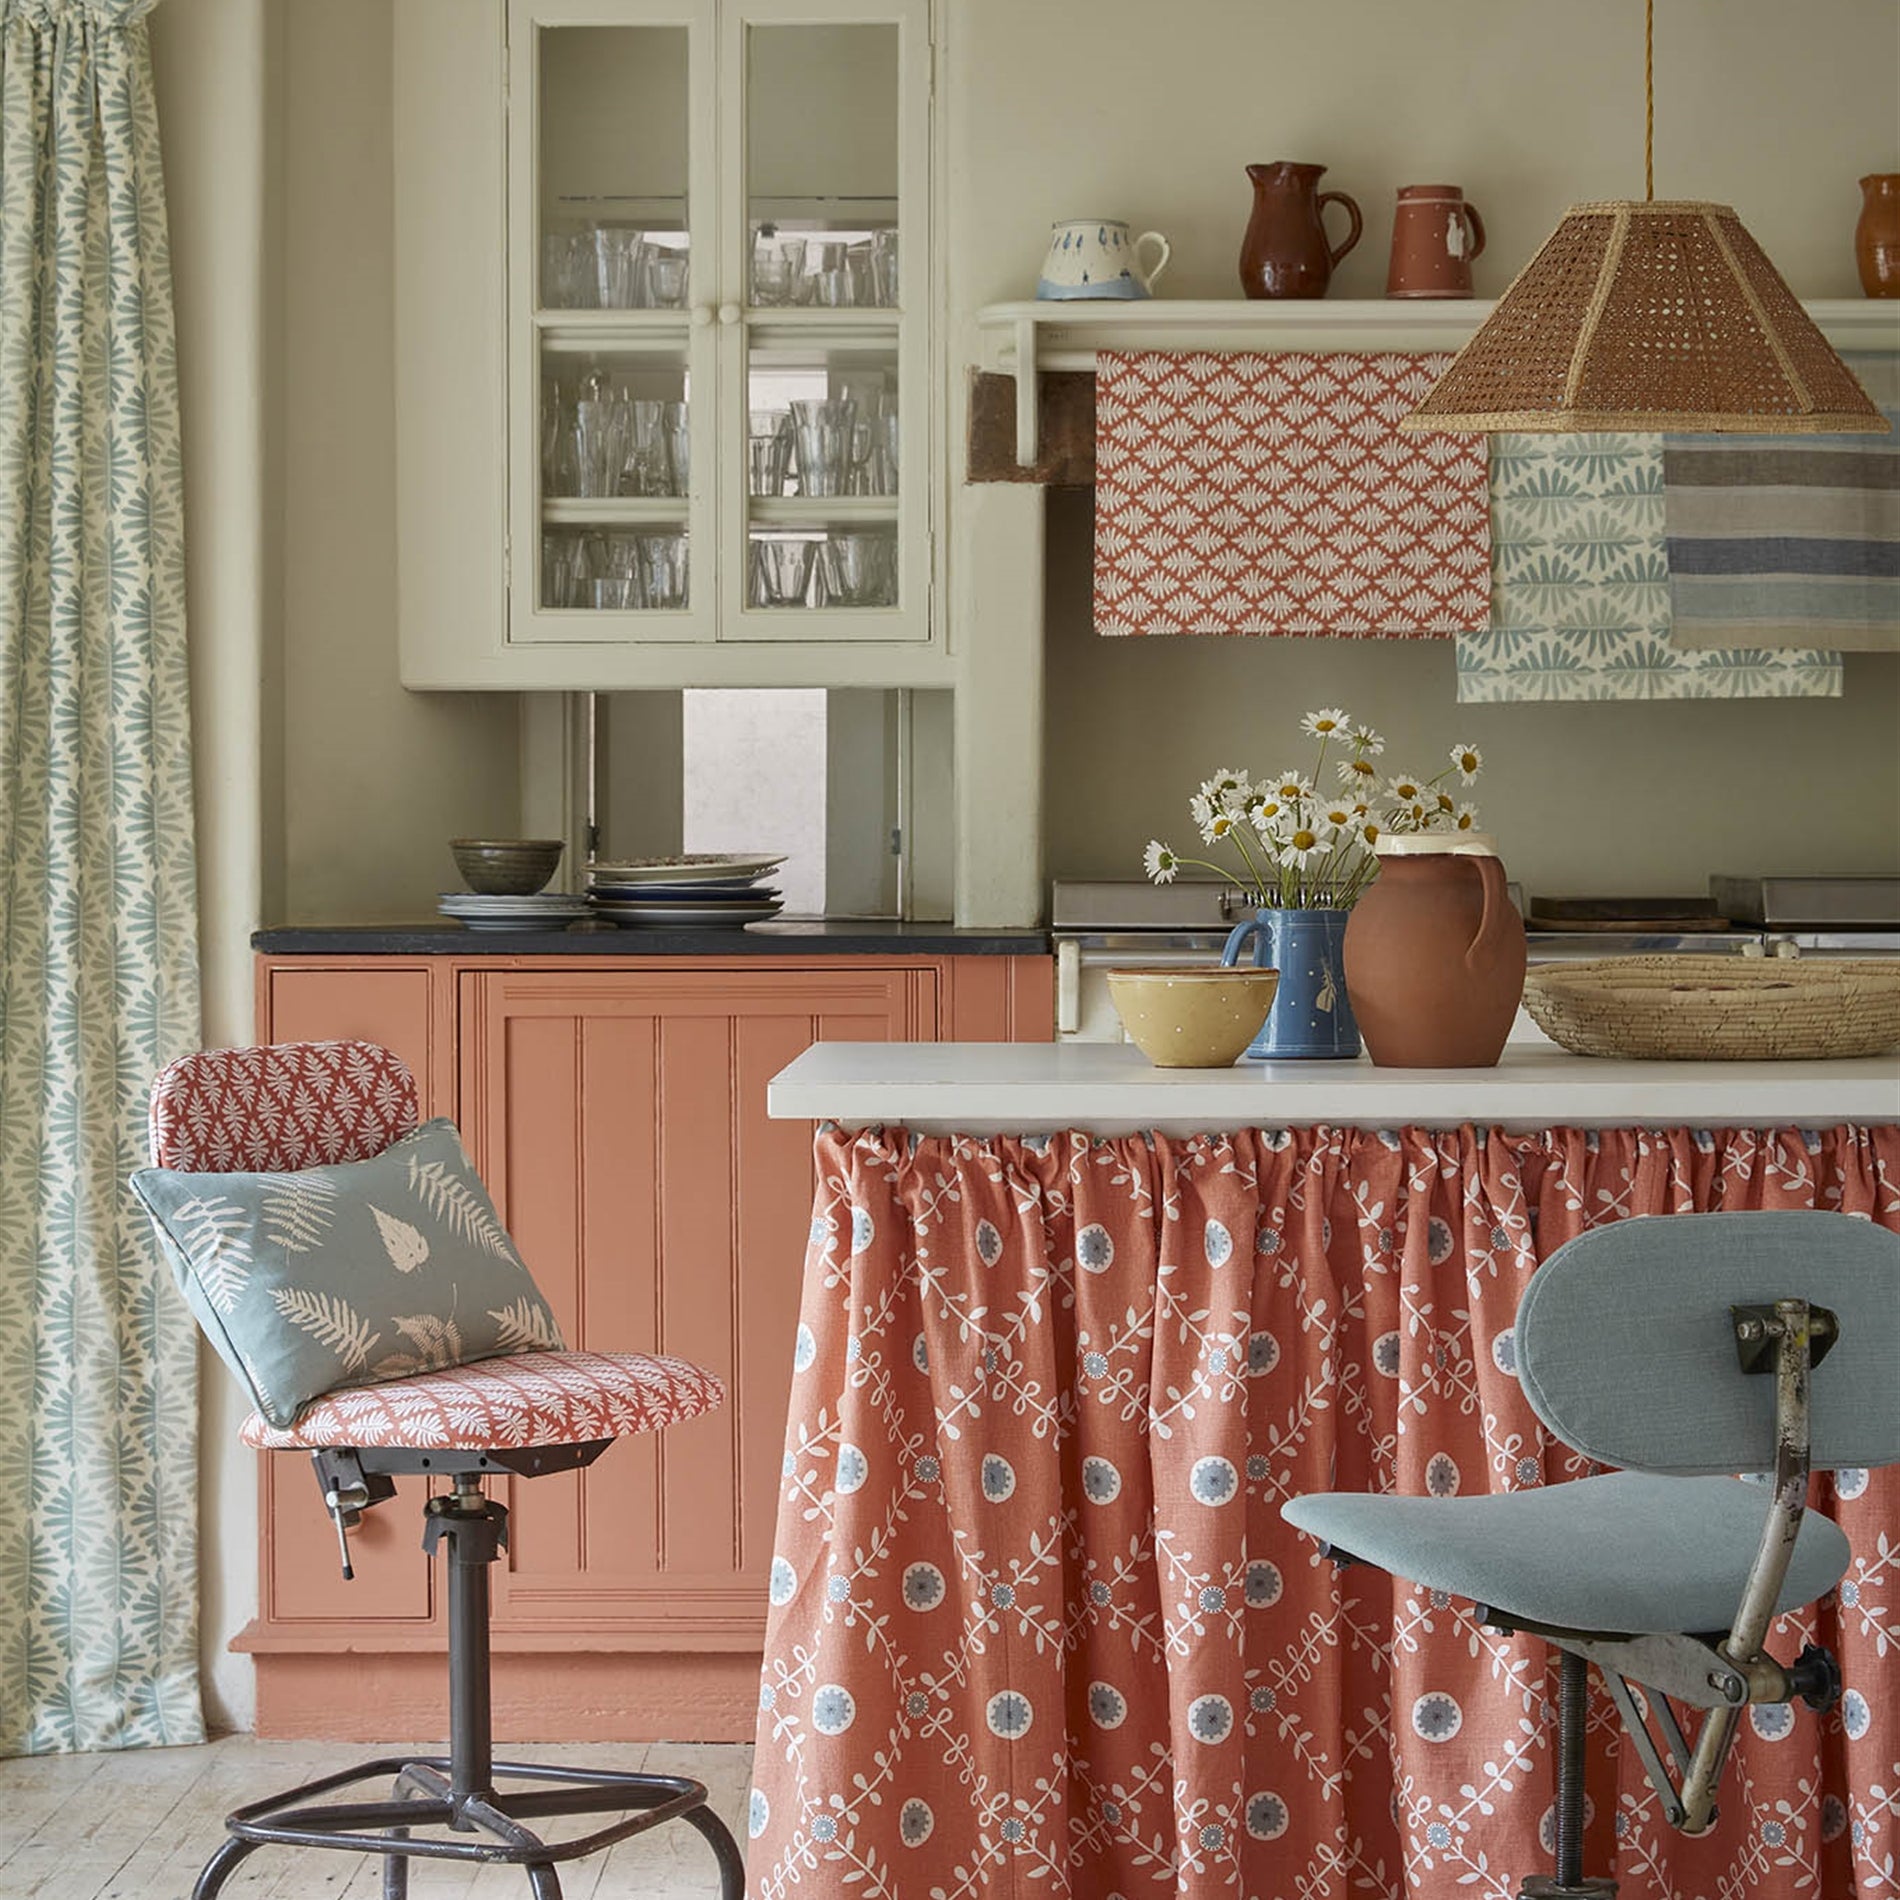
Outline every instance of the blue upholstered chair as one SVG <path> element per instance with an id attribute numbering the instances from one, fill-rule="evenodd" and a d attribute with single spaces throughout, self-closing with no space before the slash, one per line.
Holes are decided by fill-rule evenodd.
<path id="1" fill-rule="evenodd" d="M 1740 1212 L 1626 1220 L 1588 1232 L 1561 1248 L 1531 1278 L 1514 1326 L 1518 1375 L 1537 1416 L 1562 1443 L 1615 1470 L 1557 1486 L 1452 1500 L 1327 1492 L 1290 1499 L 1282 1513 L 1338 1562 L 1366 1562 L 1422 1586 L 1472 1600 L 1483 1625 L 1540 1636 L 1561 1651 L 1556 1876 L 1526 1879 L 1521 1896 L 1611 1896 L 1616 1883 L 1581 1873 L 1587 1665 L 1595 1663 L 1672 1825 L 1698 1835 L 1715 1821 L 1715 1795 L 1741 1712 L 1749 1703 L 1831 1705 L 1842 1687 L 1834 1657 L 1813 1645 L 1785 1663 L 1762 1647 L 1774 1615 L 1811 1603 L 1838 1583 L 1851 1558 L 1847 1538 L 1830 1519 L 1805 1514 L 1810 1470 L 1900 1463 L 1900 1236 L 1845 1214 Z M 1647 1690 L 1646 1719 L 1630 1684 Z"/>

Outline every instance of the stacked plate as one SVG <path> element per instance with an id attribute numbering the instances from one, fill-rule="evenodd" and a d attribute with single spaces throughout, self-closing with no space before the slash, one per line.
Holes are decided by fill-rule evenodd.
<path id="1" fill-rule="evenodd" d="M 461 892 L 440 895 L 438 913 L 461 922 L 465 928 L 478 931 L 561 930 L 590 911 L 587 899 L 565 892 L 542 892 L 529 895 L 496 895 Z"/>
<path id="2" fill-rule="evenodd" d="M 776 916 L 782 908 L 781 894 L 766 881 L 784 859 L 778 855 L 700 853 L 596 863 L 588 867 L 593 911 L 628 927 L 739 927 Z"/>

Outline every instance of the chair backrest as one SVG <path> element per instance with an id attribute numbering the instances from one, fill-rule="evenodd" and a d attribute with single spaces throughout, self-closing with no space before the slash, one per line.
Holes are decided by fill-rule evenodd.
<path id="1" fill-rule="evenodd" d="M 400 1058 L 376 1043 L 351 1040 L 281 1044 L 201 1052 L 175 1061 L 159 1074 L 152 1088 L 149 1117 L 150 1151 L 155 1166 L 184 1172 L 289 1171 L 372 1158 L 418 1125 L 418 1099 L 413 1075 Z"/>
<path id="2" fill-rule="evenodd" d="M 1586 1232 L 1561 1248 L 1533 1274 L 1515 1319 L 1516 1362 L 1524 1391 L 1541 1419 L 1566 1444 L 1605 1464 L 1664 1473 L 1711 1474 L 1770 1471 L 1775 1449 L 1775 1378 L 1740 1371 L 1729 1308 L 1795 1297 L 1832 1310 L 1840 1320 L 1840 1337 L 1811 1378 L 1811 1462 L 1816 1469 L 1900 1463 L 1900 1235 L 1844 1213 L 1762 1211 L 1630 1218 Z"/>

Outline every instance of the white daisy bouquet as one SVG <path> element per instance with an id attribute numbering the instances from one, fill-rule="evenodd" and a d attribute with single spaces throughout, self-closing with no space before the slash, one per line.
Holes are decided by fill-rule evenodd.
<path id="1" fill-rule="evenodd" d="M 1155 883 L 1169 883 L 1183 867 L 1202 868 L 1239 884 L 1260 908 L 1348 908 L 1377 875 L 1374 841 L 1383 834 L 1470 831 L 1479 829 L 1476 804 L 1457 800 L 1447 782 L 1466 788 L 1475 782 L 1483 760 L 1475 745 L 1452 746 L 1448 764 L 1431 777 L 1402 772 L 1387 774 L 1378 763 L 1387 743 L 1379 733 L 1337 708 L 1308 713 L 1300 724 L 1319 749 L 1310 773 L 1292 769 L 1257 780 L 1244 771 L 1220 770 L 1201 784 L 1188 806 L 1204 843 L 1231 848 L 1243 867 L 1180 855 L 1159 840 L 1150 840 L 1144 856 L 1145 871 Z"/>

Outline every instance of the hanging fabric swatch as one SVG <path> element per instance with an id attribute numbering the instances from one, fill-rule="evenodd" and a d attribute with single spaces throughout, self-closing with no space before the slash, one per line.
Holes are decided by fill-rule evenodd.
<path id="1" fill-rule="evenodd" d="M 1472 436 L 1399 434 L 1398 428 L 1450 359 L 1413 354 L 1190 354 L 1102 352 L 1097 359 L 1097 474 L 1095 495 L 1094 625 L 1100 635 L 1218 634 L 1444 637 L 1488 624 L 1490 555 L 1484 439 Z"/>
<path id="2" fill-rule="evenodd" d="M 1839 696 L 1843 671 L 1838 652 L 1807 649 L 1679 648 L 1671 644 L 1668 576 L 1664 548 L 1663 448 L 1660 436 L 1504 433 L 1490 438 L 1493 611 L 1488 631 L 1460 635 L 1456 648 L 1460 702 Z"/>
<path id="3" fill-rule="evenodd" d="M 1858 357 L 1850 364 L 1896 430 L 1890 435 L 1671 435 L 1664 439 L 1666 537 L 1675 646 L 1695 649 L 1746 642 L 1759 647 L 1829 647 L 1857 651 L 1900 651 L 1900 358 L 1883 355 Z"/>

